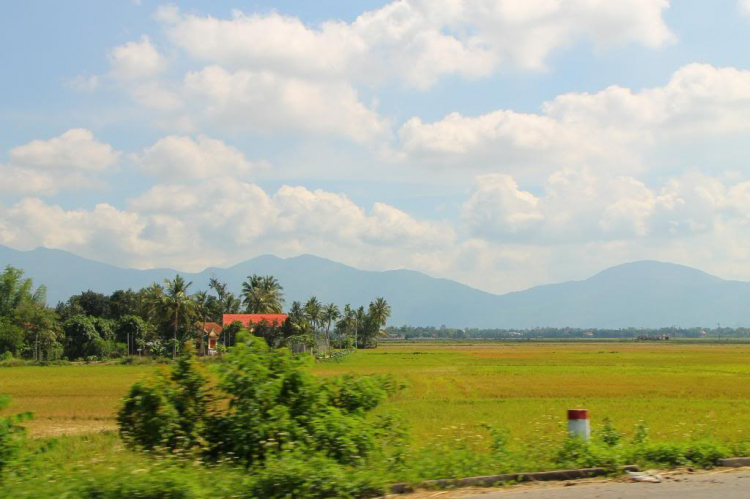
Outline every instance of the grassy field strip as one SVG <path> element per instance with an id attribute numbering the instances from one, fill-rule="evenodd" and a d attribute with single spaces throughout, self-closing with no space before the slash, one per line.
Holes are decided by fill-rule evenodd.
<path id="1" fill-rule="evenodd" d="M 398 410 L 412 426 L 416 440 L 423 441 L 449 432 L 477 433 L 476 426 L 484 422 L 507 428 L 517 439 L 561 439 L 565 433 L 564 425 L 565 409 L 585 407 L 591 411 L 594 429 L 606 415 L 627 435 L 642 418 L 646 420 L 655 439 L 681 439 L 710 431 L 717 437 L 730 440 L 744 439 L 750 418 L 750 382 L 750 349 L 746 345 L 545 343 L 541 344 L 449 345 L 432 344 L 394 345 L 374 351 L 363 351 L 339 364 L 317 365 L 314 370 L 321 374 L 392 372 L 408 384 L 408 389 L 383 407 L 381 411 Z"/>
<path id="2" fill-rule="evenodd" d="M 559 439 L 564 435 L 565 409 L 585 406 L 591 411 L 594 428 L 608 415 L 619 429 L 628 434 L 641 419 L 647 420 L 654 438 L 672 439 L 712 431 L 715 436 L 730 440 L 745 439 L 744 430 L 750 427 L 750 344 L 580 343 L 547 343 L 456 345 L 433 343 L 390 345 L 374 350 L 360 351 L 341 362 L 314 365 L 313 372 L 325 376 L 346 373 L 392 373 L 409 387 L 377 411 L 398 411 L 410 426 L 416 443 L 447 433 L 483 434 L 477 427 L 484 422 L 507 428 L 515 439 Z M 134 381 L 157 370 L 152 366 L 80 365 L 72 366 L 0 368 L 0 392 L 13 396 L 12 411 L 33 411 L 37 417 L 30 424 L 31 435 L 42 436 L 115 429 L 115 413 L 121 398 Z"/>

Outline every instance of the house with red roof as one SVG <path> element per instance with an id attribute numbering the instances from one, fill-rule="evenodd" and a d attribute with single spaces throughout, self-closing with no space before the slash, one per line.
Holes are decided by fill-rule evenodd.
<path id="1" fill-rule="evenodd" d="M 234 322 L 241 322 L 246 329 L 252 330 L 253 326 L 264 321 L 270 325 L 277 327 L 283 325 L 289 314 L 223 314 L 223 326 L 226 326 Z"/>

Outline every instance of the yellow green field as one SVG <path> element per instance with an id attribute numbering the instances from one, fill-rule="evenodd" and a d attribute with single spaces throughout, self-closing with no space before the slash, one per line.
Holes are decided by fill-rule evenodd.
<path id="1" fill-rule="evenodd" d="M 732 441 L 743 440 L 750 425 L 750 345 L 704 344 L 624 343 L 593 343 L 421 344 L 388 345 L 374 350 L 360 351 L 338 363 L 320 363 L 311 368 L 318 375 L 392 373 L 408 387 L 377 411 L 397 411 L 409 423 L 416 443 L 444 434 L 476 433 L 474 428 L 484 422 L 507 428 L 513 438 L 555 438 L 562 435 L 566 408 L 589 408 L 594 426 L 606 415 L 626 434 L 642 419 L 648 423 L 653 438 L 683 439 L 710 431 L 716 437 Z M 152 366 L 82 365 L 51 367 L 20 367 L 0 369 L 0 392 L 13 397 L 12 411 L 34 411 L 36 419 L 29 424 L 32 435 L 41 436 L 115 429 L 114 417 L 120 399 L 135 380 L 158 369 Z"/>

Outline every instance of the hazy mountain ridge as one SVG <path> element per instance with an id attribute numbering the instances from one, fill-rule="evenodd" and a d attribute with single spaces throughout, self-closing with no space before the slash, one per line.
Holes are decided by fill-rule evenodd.
<path id="1" fill-rule="evenodd" d="M 727 326 L 750 325 L 750 283 L 725 280 L 690 267 L 653 261 L 634 262 L 606 269 L 585 280 L 546 285 L 503 295 L 494 295 L 451 280 L 434 278 L 412 270 L 364 271 L 333 261 L 309 255 L 285 259 L 264 255 L 227 268 L 209 268 L 197 273 L 179 272 L 193 283 L 192 290 L 207 289 L 211 276 L 227 282 L 232 290 L 238 291 L 244 278 L 254 273 L 275 275 L 284 286 L 287 303 L 314 295 L 322 301 L 342 304 L 365 305 L 378 296 L 386 297 L 393 309 L 392 324 L 428 325 L 458 327 L 530 328 L 547 326 L 560 327 L 608 327 L 715 326 L 717 322 Z M 21 268 L 37 284 L 48 286 L 48 300 L 51 304 L 88 289 L 109 294 L 116 289 L 139 288 L 173 277 L 178 271 L 170 269 L 126 269 L 85 259 L 64 251 L 41 248 L 24 252 L 0 246 L 0 264 Z"/>

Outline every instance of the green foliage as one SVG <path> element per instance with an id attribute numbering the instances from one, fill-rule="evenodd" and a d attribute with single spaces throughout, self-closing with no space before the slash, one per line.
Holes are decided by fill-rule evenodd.
<path id="1" fill-rule="evenodd" d="M 251 497 L 274 499 L 290 499 L 363 498 L 383 496 L 384 484 L 375 474 L 344 466 L 333 460 L 319 454 L 310 455 L 302 452 L 285 452 L 269 458 L 265 466 L 253 474 L 246 484 L 246 493 Z"/>
<path id="2" fill-rule="evenodd" d="M 620 442 L 622 438 L 622 434 L 617 431 L 614 427 L 610 418 L 606 416 L 603 421 L 603 426 L 599 433 L 599 439 L 606 445 L 610 447 L 614 447 Z"/>
<path id="3" fill-rule="evenodd" d="M 155 499 L 188 499 L 200 497 L 195 485 L 186 479 L 186 475 L 183 469 L 175 467 L 170 468 L 162 467 L 161 469 L 153 470 L 144 473 L 123 475 L 119 472 L 101 473 L 94 476 L 79 486 L 75 496 L 87 499 L 128 499 L 132 498 Z"/>
<path id="4" fill-rule="evenodd" d="M 0 417 L 0 482 L 2 482 L 2 472 L 13 463 L 18 453 L 24 434 L 24 429 L 19 423 L 32 417 L 30 413 L 23 414 Z M 6 409 L 10 401 L 9 397 L 0 396 L 0 411 Z"/>
<path id="5" fill-rule="evenodd" d="M 118 421 L 122 438 L 132 445 L 151 450 L 161 447 L 169 449 L 188 449 L 200 444 L 206 419 L 209 397 L 206 391 L 206 378 L 199 372 L 191 344 L 180 357 L 168 376 L 164 375 L 153 381 L 135 383 L 130 390 L 118 414 Z"/>
<path id="6" fill-rule="evenodd" d="M 8 353 L 12 356 L 20 356 L 24 348 L 25 333 L 23 328 L 12 323 L 10 319 L 0 317 L 0 353 Z"/>
<path id="7" fill-rule="evenodd" d="M 325 387 L 328 391 L 328 399 L 331 404 L 350 413 L 365 413 L 375 408 L 390 395 L 394 394 L 398 389 L 392 377 L 386 376 L 355 377 L 350 375 L 345 375 L 338 378 L 333 378 L 326 383 Z"/>
<path id="8" fill-rule="evenodd" d="M 64 341 L 64 355 L 70 359 L 75 359 L 100 356 L 106 353 L 106 344 L 100 335 L 97 320 L 83 315 L 77 315 L 67 320 L 63 325 Z"/>
<path id="9" fill-rule="evenodd" d="M 226 458 L 236 459 L 247 466 L 260 465 L 271 456 L 288 448 L 302 449 L 322 455 L 344 465 L 359 465 L 378 448 L 378 438 L 387 435 L 387 426 L 379 422 L 369 422 L 364 416 L 397 389 L 395 383 L 389 377 L 357 378 L 349 377 L 324 381 L 307 372 L 304 362 L 293 357 L 289 351 L 270 349 L 264 340 L 244 333 L 238 339 L 238 343 L 217 367 L 221 374 L 217 389 L 226 400 L 210 413 L 208 409 L 208 398 L 204 391 L 206 380 L 196 369 L 191 348 L 187 348 L 169 377 L 163 376 L 155 381 L 138 383 L 132 387 L 118 416 L 121 434 L 130 444 L 147 449 L 162 447 L 171 449 L 196 447 L 215 460 Z"/>

